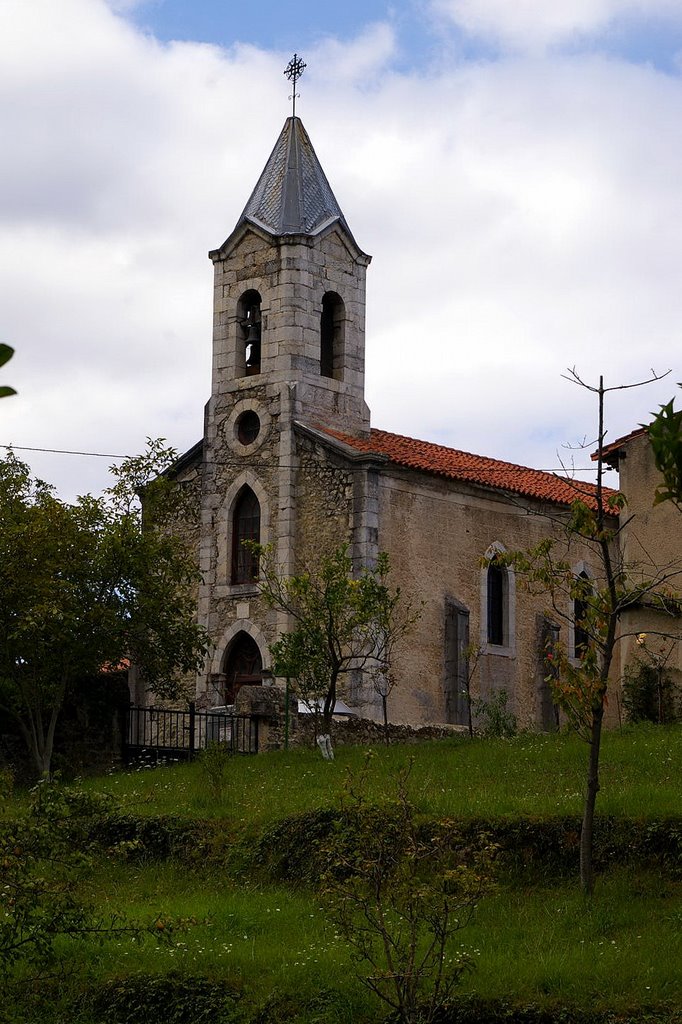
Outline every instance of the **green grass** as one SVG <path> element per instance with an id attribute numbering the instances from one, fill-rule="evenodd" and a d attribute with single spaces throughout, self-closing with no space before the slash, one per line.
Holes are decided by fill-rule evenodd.
<path id="1" fill-rule="evenodd" d="M 74 994 L 135 972 L 159 974 L 170 972 L 224 979 L 245 992 L 246 1020 L 367 1024 L 382 1014 L 355 976 L 357 968 L 326 916 L 322 897 L 311 888 L 269 884 L 265 873 L 235 872 L 233 858 L 190 866 L 173 861 L 125 862 L 103 855 L 79 882 L 81 895 L 104 916 L 121 912 L 135 919 L 194 919 L 191 927 L 137 944 L 123 937 L 100 944 L 59 941 L 60 963 L 68 966 L 51 1009 L 43 1005 L 39 1016 L 48 1024 L 74 1019 Z M 470 954 L 477 968 L 463 979 L 461 993 L 527 1004 L 621 1011 L 655 1009 L 682 1004 L 682 879 L 659 870 L 614 867 L 599 877 L 594 899 L 584 900 L 575 879 L 501 877 L 496 888 L 482 900 L 473 922 L 455 936 L 453 953 L 461 946 Z M 588 747 L 574 737 L 522 735 L 511 741 L 457 739 L 416 746 L 376 747 L 369 764 L 367 797 L 379 803 L 394 795 L 397 771 L 412 761 L 409 792 L 421 816 L 505 819 L 580 814 Z M 363 749 L 339 748 L 335 763 L 325 763 L 315 751 L 294 750 L 231 760 L 222 798 L 208 795 L 206 771 L 200 763 L 134 771 L 85 781 L 87 789 L 113 793 L 128 813 L 208 819 L 229 838 L 248 844 L 272 823 L 307 810 L 338 805 L 348 772 L 358 773 L 366 757 Z M 682 814 L 682 728 L 634 728 L 605 735 L 598 813 L 648 820 Z M 258 1011 L 269 999 L 279 999 L 290 1010 Z M 320 989 L 334 993 L 329 1004 L 318 1005 Z M 19 795 L 9 807 L 19 814 L 26 801 Z M 95 1024 L 84 1009 L 82 1024 Z"/>
<path id="2" fill-rule="evenodd" d="M 618 870 L 601 877 L 595 899 L 585 902 L 573 881 L 527 887 L 501 886 L 482 901 L 472 922 L 456 934 L 452 950 L 464 949 L 475 963 L 475 970 L 464 978 L 461 993 L 528 1003 L 626 1010 L 635 1006 L 679 1005 L 682 1000 L 682 884 L 655 874 Z M 173 863 L 162 865 L 100 867 L 85 887 L 103 913 L 124 908 L 131 917 L 150 918 L 157 916 L 194 918 L 198 923 L 159 945 L 150 940 L 141 945 L 125 937 L 100 945 L 62 944 L 62 956 L 91 980 L 118 977 L 132 970 L 153 973 L 175 970 L 226 979 L 245 991 L 247 1002 L 256 1005 L 264 992 L 279 992 L 303 1000 L 312 998 L 322 978 L 324 987 L 341 990 L 369 1015 L 378 1009 L 356 978 L 357 968 L 324 912 L 324 901 L 313 891 L 274 886 L 254 886 L 212 870 L 192 873 Z"/>
<path id="3" fill-rule="evenodd" d="M 466 979 L 462 989 L 494 998 L 508 998 L 619 1010 L 638 1005 L 666 1003 L 679 1006 L 682 996 L 682 885 L 649 873 L 616 870 L 600 877 L 595 898 L 586 902 L 573 881 L 524 889 L 504 888 L 485 899 L 465 937 L 478 951 L 476 973 Z"/>
<path id="4" fill-rule="evenodd" d="M 580 814 L 588 747 L 573 735 L 555 736 L 524 734 L 512 740 L 470 740 L 462 738 L 412 746 L 375 747 L 368 777 L 368 797 L 380 802 L 390 790 L 398 770 L 412 760 L 411 795 L 421 813 L 441 817 L 484 817 Z M 313 808 L 336 805 L 341 797 L 347 770 L 359 771 L 366 753 L 358 747 L 340 747 L 333 763 L 323 762 L 316 751 L 302 750 L 264 754 L 254 758 L 235 758 L 231 763 L 224 795 L 219 801 L 209 795 L 200 763 L 135 771 L 86 782 L 87 786 L 111 792 L 137 813 L 170 813 L 189 817 L 224 818 L 255 831 L 267 823 Z M 603 742 L 599 813 L 637 817 L 661 817 L 682 812 L 680 781 L 682 777 L 682 731 L 678 728 L 640 728 L 606 733 Z"/>

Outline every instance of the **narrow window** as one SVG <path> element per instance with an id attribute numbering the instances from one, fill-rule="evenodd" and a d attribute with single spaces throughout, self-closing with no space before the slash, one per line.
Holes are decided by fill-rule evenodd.
<path id="1" fill-rule="evenodd" d="M 505 646 L 505 614 L 507 595 L 507 574 L 505 568 L 493 562 L 488 565 L 487 576 L 487 639 L 489 644 L 499 646 Z"/>
<path id="2" fill-rule="evenodd" d="M 330 378 L 343 379 L 345 306 L 340 296 L 334 292 L 328 292 L 323 296 L 320 331 L 320 375 Z"/>
<path id="3" fill-rule="evenodd" d="M 469 610 L 457 601 L 450 599 L 445 604 L 445 708 L 447 722 L 463 725 L 469 725 L 470 710 L 468 646 L 469 642 Z"/>
<path id="4" fill-rule="evenodd" d="M 231 583 L 236 584 L 253 583 L 258 577 L 258 556 L 243 542 L 250 541 L 258 543 L 260 539 L 260 507 L 257 497 L 249 487 L 245 486 L 240 493 L 235 505 L 232 524 L 232 560 Z"/>
<path id="5" fill-rule="evenodd" d="M 574 656 L 580 660 L 584 657 L 588 649 L 590 641 L 588 622 L 589 598 L 591 591 L 588 574 L 583 570 L 578 577 L 579 588 L 578 593 L 574 600 L 573 607 L 574 629 Z"/>
<path id="6" fill-rule="evenodd" d="M 560 628 L 558 624 L 542 614 L 540 621 L 539 692 L 539 705 L 542 729 L 546 731 L 558 731 L 560 723 L 559 708 L 555 701 L 553 686 L 559 678 L 559 667 L 558 663 L 560 632 Z"/>
<path id="7" fill-rule="evenodd" d="M 244 368 L 242 375 L 252 375 L 259 374 L 261 369 L 261 296 L 256 290 L 249 290 L 242 295 L 238 304 L 237 320 L 241 335 L 242 350 L 240 354 L 239 364 Z"/>

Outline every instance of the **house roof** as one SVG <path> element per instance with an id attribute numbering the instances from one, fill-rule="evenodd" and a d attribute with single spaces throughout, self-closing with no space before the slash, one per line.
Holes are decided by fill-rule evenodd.
<path id="1" fill-rule="evenodd" d="M 470 483 L 554 504 L 568 506 L 578 499 L 594 502 L 596 485 L 519 465 L 376 429 L 371 429 L 369 437 L 355 437 L 318 426 L 320 432 L 334 438 L 358 452 L 374 453 L 387 459 L 394 464 L 448 479 Z M 611 488 L 604 488 L 605 496 L 615 493 Z"/>
<path id="2" fill-rule="evenodd" d="M 608 465 L 617 466 L 621 449 L 631 441 L 638 437 L 644 436 L 649 428 L 642 426 L 633 430 L 629 433 L 604 446 L 601 452 L 602 458 Z M 591 459 L 596 462 L 599 457 L 599 449 L 591 454 Z"/>

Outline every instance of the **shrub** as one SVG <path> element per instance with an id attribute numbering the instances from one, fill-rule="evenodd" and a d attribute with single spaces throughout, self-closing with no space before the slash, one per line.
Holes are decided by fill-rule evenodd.
<path id="1" fill-rule="evenodd" d="M 506 690 L 500 690 L 489 698 L 471 698 L 471 705 L 472 716 L 476 724 L 476 730 L 485 737 L 506 739 L 514 737 L 518 730 L 516 717 L 509 707 L 509 696 Z"/>
<path id="2" fill-rule="evenodd" d="M 638 659 L 626 666 L 623 684 L 623 705 L 630 721 L 634 723 L 646 721 L 659 724 L 677 721 L 680 716 L 679 690 L 669 672 L 655 663 L 647 662 Z"/>
<path id="3" fill-rule="evenodd" d="M 165 975 L 136 974 L 109 982 L 95 995 L 94 1008 L 98 1020 L 105 1024 L 163 1024 L 231 1024 L 239 1019 L 241 993 L 227 982 L 172 973 Z"/>
<path id="4" fill-rule="evenodd" d="M 378 828 L 364 802 L 364 773 L 348 782 L 346 814 L 323 848 L 329 865 L 324 877 L 324 896 L 331 920 L 351 948 L 360 981 L 392 1010 L 398 1024 L 433 1024 L 440 1009 L 446 1004 L 464 972 L 473 968 L 470 958 L 451 944 L 454 934 L 466 925 L 487 886 L 494 849 L 490 844 L 479 844 L 479 851 L 466 856 L 454 851 L 446 836 L 425 838 L 417 824 L 415 810 L 408 797 L 409 768 L 398 777 L 396 798 L 389 818 Z"/>

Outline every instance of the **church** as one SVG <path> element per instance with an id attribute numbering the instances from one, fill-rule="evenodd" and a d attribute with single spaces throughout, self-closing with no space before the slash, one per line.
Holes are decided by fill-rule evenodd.
<path id="1" fill-rule="evenodd" d="M 498 551 L 528 549 L 552 532 L 577 496 L 573 482 L 551 474 L 373 428 L 364 395 L 366 274 L 372 258 L 360 248 L 335 197 L 300 118 L 290 116 L 236 225 L 225 241 L 209 254 L 214 266 L 212 385 L 202 440 L 178 460 L 172 473 L 192 497 L 197 516 L 182 529 L 196 553 L 202 577 L 197 596 L 198 619 L 210 632 L 213 653 L 196 683 L 196 701 L 203 707 L 232 705 L 240 686 L 271 682 L 269 646 L 287 625 L 281 614 L 265 607 L 256 582 L 258 567 L 243 540 L 270 545 L 283 575 L 314 567 L 320 556 L 347 542 L 356 567 L 372 564 L 380 551 L 390 556 L 390 580 L 423 614 L 394 657 L 395 683 L 387 709 L 392 722 L 412 724 L 466 723 L 465 685 L 484 701 L 503 691 L 521 726 L 550 730 L 558 721 L 543 666 L 547 640 L 559 637 L 577 658 L 579 639 L 570 607 L 561 622 L 549 617 L 545 600 L 518 587 L 514 572 L 495 563 Z M 378 717 L 380 697 L 359 677 L 342 697 L 367 717 Z M 574 541 L 568 553 L 577 574 L 591 575 L 590 554 Z"/>

